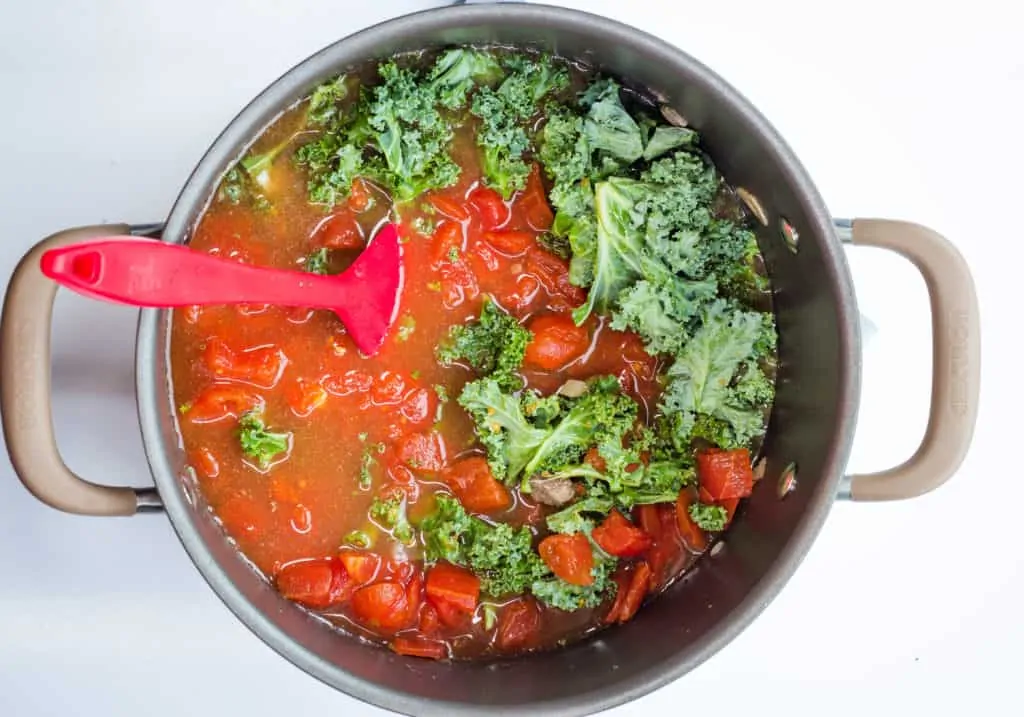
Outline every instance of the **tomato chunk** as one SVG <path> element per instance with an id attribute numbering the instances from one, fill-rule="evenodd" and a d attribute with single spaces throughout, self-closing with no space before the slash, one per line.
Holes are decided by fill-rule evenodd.
<path id="1" fill-rule="evenodd" d="M 521 255 L 531 246 L 535 243 L 534 235 L 530 232 L 518 231 L 489 231 L 484 233 L 483 238 L 488 244 L 501 253 L 512 257 Z"/>
<path id="2" fill-rule="evenodd" d="M 440 213 L 452 219 L 459 221 L 464 221 L 470 219 L 470 213 L 460 202 L 444 195 L 437 195 L 430 198 L 429 202 Z"/>
<path id="3" fill-rule="evenodd" d="M 357 589 L 351 599 L 352 611 L 357 620 L 369 627 L 385 630 L 396 630 L 407 626 L 411 621 L 408 596 L 402 584 L 394 581 L 382 581 Z"/>
<path id="4" fill-rule="evenodd" d="M 207 341 L 203 355 L 203 359 L 207 367 L 216 378 L 220 379 L 250 383 L 261 388 L 274 388 L 288 362 L 284 352 L 274 346 L 259 347 L 240 352 L 233 351 L 222 339 L 212 338 Z"/>
<path id="5" fill-rule="evenodd" d="M 648 592 L 653 572 L 647 562 L 638 563 L 632 573 L 616 618 L 618 622 L 623 623 L 631 619 L 639 609 L 645 596 Z"/>
<path id="6" fill-rule="evenodd" d="M 625 558 L 635 557 L 644 553 L 653 543 L 652 537 L 643 530 L 632 523 L 618 511 L 613 509 L 607 518 L 596 528 L 592 532 L 592 538 L 606 552 L 613 556 Z"/>
<path id="7" fill-rule="evenodd" d="M 667 576 L 665 572 L 679 560 L 683 546 L 677 523 L 675 504 L 669 503 L 651 505 L 641 505 L 636 509 L 638 522 L 645 531 L 654 538 L 654 543 L 647 553 L 646 560 L 651 570 L 649 588 L 652 592 L 658 589 Z"/>
<path id="8" fill-rule="evenodd" d="M 499 193 L 481 184 L 474 188 L 468 195 L 469 202 L 476 210 L 484 229 L 495 229 L 505 224 L 509 219 L 510 211 Z"/>
<path id="9" fill-rule="evenodd" d="M 436 609 L 443 604 L 468 614 L 472 613 L 476 608 L 479 599 L 480 587 L 480 580 L 471 572 L 463 568 L 447 563 L 438 563 L 430 568 L 426 577 L 426 592 L 427 598 Z"/>
<path id="10" fill-rule="evenodd" d="M 421 607 L 419 622 L 419 631 L 426 635 L 431 635 L 436 633 L 439 629 L 440 625 L 439 616 L 437 610 L 428 602 Z"/>
<path id="11" fill-rule="evenodd" d="M 486 459 L 479 455 L 459 460 L 443 472 L 442 478 L 452 489 L 466 509 L 472 512 L 485 513 L 505 509 L 511 505 L 511 497 L 506 487 L 495 478 Z"/>
<path id="12" fill-rule="evenodd" d="M 186 414 L 192 423 L 205 423 L 218 421 L 229 417 L 236 418 L 263 405 L 263 399 L 253 391 L 240 386 L 227 384 L 215 383 L 205 388 L 187 410 Z"/>
<path id="13" fill-rule="evenodd" d="M 362 227 L 351 213 L 346 211 L 332 216 L 323 221 L 314 231 L 313 242 L 320 246 L 332 249 L 358 249 L 363 247 L 365 243 L 365 238 Z"/>
<path id="14" fill-rule="evenodd" d="M 285 598 L 311 608 L 322 609 L 343 601 L 348 597 L 352 587 L 344 567 L 340 561 L 332 558 L 304 560 L 287 564 L 281 568 L 275 579 L 276 588 Z"/>
<path id="15" fill-rule="evenodd" d="M 390 644 L 391 649 L 398 654 L 408 656 L 432 659 L 443 659 L 447 654 L 447 650 L 443 642 L 419 637 L 407 637 L 401 636 L 395 638 Z"/>
<path id="16" fill-rule="evenodd" d="M 569 535 L 557 534 L 546 537 L 538 546 L 540 556 L 556 576 L 573 585 L 586 586 L 593 584 L 593 553 L 588 539 L 580 533 Z"/>
<path id="17" fill-rule="evenodd" d="M 503 611 L 499 619 L 497 635 L 497 646 L 503 650 L 520 649 L 528 646 L 538 635 L 541 625 L 541 616 L 540 611 L 536 603 L 532 598 L 526 597 L 517 600 L 508 605 Z"/>
<path id="18" fill-rule="evenodd" d="M 350 187 L 350 192 L 347 201 L 348 208 L 357 213 L 365 212 L 372 204 L 372 196 L 368 187 L 365 181 L 359 178 L 354 178 Z"/>
<path id="19" fill-rule="evenodd" d="M 745 448 L 730 450 L 713 449 L 702 451 L 697 454 L 697 472 L 701 487 L 716 501 L 748 497 L 752 491 L 754 480 L 749 451 Z"/>
<path id="20" fill-rule="evenodd" d="M 345 549 L 339 552 L 339 559 L 347 573 L 355 584 L 360 586 L 370 582 L 375 578 L 381 564 L 381 559 L 378 554 L 367 551 Z"/>
<path id="21" fill-rule="evenodd" d="M 515 202 L 514 209 L 516 213 L 522 215 L 528 227 L 539 232 L 546 232 L 552 227 L 554 216 L 547 199 L 540 174 L 540 166 L 535 162 L 532 166 L 525 188 Z"/>
<path id="22" fill-rule="evenodd" d="M 401 439 L 397 447 L 397 457 L 399 461 L 418 471 L 429 472 L 437 472 L 443 469 L 445 461 L 444 456 L 445 451 L 442 436 L 435 431 L 410 434 Z"/>
<path id="23" fill-rule="evenodd" d="M 558 370 L 586 353 L 590 343 L 589 333 L 585 327 L 577 326 L 569 316 L 545 315 L 535 319 L 528 325 L 533 337 L 526 349 L 524 362 L 531 367 L 547 370 Z"/>
<path id="24" fill-rule="evenodd" d="M 692 488 L 684 488 L 680 493 L 676 505 L 676 516 L 678 528 L 683 541 L 687 548 L 694 552 L 702 552 L 707 546 L 707 537 L 703 530 L 692 520 L 688 509 L 696 500 L 696 491 Z"/>
<path id="25" fill-rule="evenodd" d="M 289 406 L 295 415 L 299 417 L 305 417 L 324 404 L 328 397 L 328 392 L 319 381 L 311 381 L 300 378 L 292 384 L 286 396 Z"/>
<path id="26" fill-rule="evenodd" d="M 533 246 L 526 253 L 526 272 L 535 276 L 549 293 L 555 296 L 563 296 L 573 307 L 582 305 L 587 295 L 583 289 L 572 284 L 569 279 L 569 263 L 539 246 Z"/>
<path id="27" fill-rule="evenodd" d="M 443 221 L 437 227 L 432 238 L 432 259 L 435 269 L 447 263 L 454 263 L 460 260 L 464 251 L 465 239 L 462 225 L 452 221 Z"/>

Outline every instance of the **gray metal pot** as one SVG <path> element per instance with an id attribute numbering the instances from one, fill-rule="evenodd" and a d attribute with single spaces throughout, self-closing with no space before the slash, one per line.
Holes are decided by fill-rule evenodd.
<path id="1" fill-rule="evenodd" d="M 767 472 L 719 551 L 705 557 L 689 576 L 643 609 L 633 621 L 560 651 L 486 664 L 424 661 L 368 646 L 331 629 L 280 596 L 230 546 L 187 480 L 171 395 L 168 365 L 169 311 L 142 310 L 137 338 L 137 386 L 140 424 L 156 490 L 109 487 L 89 483 L 70 472 L 59 457 L 51 426 L 49 362 L 50 313 L 57 288 L 38 271 L 38 257 L 47 248 L 105 234 L 158 235 L 159 227 L 87 226 L 54 234 L 31 249 L 11 277 L 0 328 L 3 426 L 12 462 L 22 481 L 41 501 L 71 513 L 112 516 L 164 509 L 198 570 L 237 617 L 279 653 L 311 675 L 361 700 L 407 714 L 588 714 L 632 700 L 682 676 L 726 645 L 759 614 L 787 581 L 814 540 L 836 497 L 871 501 L 913 497 L 939 486 L 958 468 L 969 446 L 976 416 L 979 381 L 979 317 L 973 283 L 963 259 L 945 239 L 920 225 L 882 220 L 833 221 L 804 169 L 767 121 L 726 82 L 680 50 L 635 29 L 585 13 L 535 5 L 501 4 L 432 10 L 380 24 L 335 43 L 289 71 L 248 105 L 216 140 L 185 185 L 162 230 L 163 241 L 185 242 L 219 179 L 274 116 L 326 78 L 364 60 L 446 43 L 496 43 L 538 47 L 594 64 L 654 93 L 701 132 L 710 153 L 730 183 L 744 190 L 763 222 L 758 236 L 774 283 L 781 342 L 778 394 L 766 442 Z M 935 365 L 931 411 L 925 439 L 909 462 L 880 474 L 844 476 L 859 399 L 861 360 L 856 302 L 841 242 L 889 248 L 910 259 L 922 272 L 931 297 Z"/>

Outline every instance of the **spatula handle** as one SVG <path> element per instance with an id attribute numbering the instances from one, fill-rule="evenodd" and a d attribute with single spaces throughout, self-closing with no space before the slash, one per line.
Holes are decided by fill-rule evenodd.
<path id="1" fill-rule="evenodd" d="M 125 236 L 112 236 L 46 251 L 41 257 L 40 266 L 45 275 L 63 286 L 90 297 L 136 306 L 164 308 L 194 305 L 251 303 L 326 308 L 338 304 L 342 277 L 324 277 L 302 272 L 251 266 L 190 249 L 184 246 Z"/>

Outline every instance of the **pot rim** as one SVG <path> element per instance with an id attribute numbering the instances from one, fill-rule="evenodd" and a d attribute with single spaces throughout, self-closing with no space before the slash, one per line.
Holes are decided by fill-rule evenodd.
<path id="1" fill-rule="evenodd" d="M 207 185 L 266 127 L 268 112 L 289 106 L 297 85 L 327 72 L 338 47 L 362 46 L 368 58 L 386 38 L 468 24 L 487 24 L 509 19 L 552 25 L 575 25 L 689 65 L 715 89 L 729 110 L 743 116 L 769 146 L 807 207 L 808 231 L 821 237 L 822 260 L 836 286 L 843 320 L 836 328 L 843 351 L 838 371 L 843 376 L 834 435 L 825 474 L 786 547 L 728 619 L 720 621 L 686 655 L 650 668 L 642 680 L 625 690 L 614 687 L 527 705 L 497 707 L 503 715 L 588 714 L 622 705 L 669 684 L 708 659 L 739 635 L 767 607 L 798 568 L 827 517 L 850 452 L 860 394 L 860 331 L 851 279 L 841 245 L 834 233 L 831 216 L 811 179 L 788 145 L 759 111 L 720 76 L 681 49 L 634 27 L 588 12 L 540 4 L 500 3 L 488 5 L 460 5 L 425 10 L 378 23 L 334 42 L 290 68 L 245 106 L 212 143 L 182 188 L 168 217 L 163 238 L 179 244 L 189 234 L 191 218 L 209 201 Z M 140 427 L 150 469 L 175 532 L 199 572 L 228 609 L 258 637 L 288 661 L 327 684 L 360 701 L 403 714 L 477 715 L 487 711 L 483 706 L 445 701 L 398 692 L 352 675 L 300 645 L 257 610 L 221 568 L 195 526 L 198 517 L 169 457 L 162 428 L 167 420 L 159 408 L 170 390 L 170 375 L 159 375 L 155 367 L 167 365 L 166 356 L 158 355 L 161 333 L 170 330 L 166 310 L 142 309 L 139 317 L 136 351 L 136 379 Z"/>

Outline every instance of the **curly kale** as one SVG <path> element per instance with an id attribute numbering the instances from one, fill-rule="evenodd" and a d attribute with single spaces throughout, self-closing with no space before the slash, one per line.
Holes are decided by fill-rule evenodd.
<path id="1" fill-rule="evenodd" d="M 485 298 L 479 320 L 473 323 L 453 327 L 445 341 L 438 347 L 437 358 L 445 366 L 464 360 L 479 374 L 488 375 L 496 381 L 501 388 L 513 390 L 519 387 L 522 382 L 517 373 L 525 354 L 526 346 L 532 338 L 532 333 L 520 325 L 514 317 L 505 313 L 490 298 Z"/>
<path id="2" fill-rule="evenodd" d="M 638 404 L 622 393 L 617 378 L 608 376 L 591 380 L 587 392 L 575 400 L 554 396 L 543 398 L 530 391 L 517 395 L 505 392 L 493 378 L 486 378 L 467 384 L 459 398 L 460 403 L 474 419 L 478 438 L 487 450 L 491 467 L 496 476 L 509 481 L 521 478 L 521 491 L 530 493 L 529 478 L 539 472 L 557 470 L 580 462 L 587 449 L 607 440 L 620 439 L 635 424 Z"/>
<path id="3" fill-rule="evenodd" d="M 540 600 L 558 609 L 571 610 L 599 604 L 609 589 L 609 577 L 615 561 L 604 559 L 595 560 L 594 584 L 585 588 L 571 585 L 554 576 L 532 545 L 532 535 L 528 527 L 515 528 L 505 523 L 491 524 L 468 514 L 458 500 L 445 494 L 438 494 L 436 511 L 423 520 L 420 527 L 428 561 L 444 560 L 470 569 L 480 578 L 482 592 L 493 597 L 522 593 L 529 590 Z"/>
<path id="4" fill-rule="evenodd" d="M 483 87 L 474 96 L 470 112 L 481 120 L 477 133 L 477 143 L 483 150 L 482 161 L 484 181 L 508 200 L 516 190 L 524 189 L 530 168 L 523 156 L 532 149 L 530 122 L 538 114 L 539 104 L 546 96 L 564 89 L 568 84 L 568 75 L 566 71 L 553 65 L 548 58 L 530 59 L 516 56 L 509 64 L 510 73 L 497 88 Z"/>
<path id="5" fill-rule="evenodd" d="M 331 206 L 347 195 L 354 179 L 359 176 L 368 177 L 388 189 L 397 203 L 408 201 L 428 190 L 452 186 L 461 172 L 449 153 L 455 122 L 449 113 L 464 107 L 470 92 L 480 83 L 494 82 L 501 74 L 501 68 L 490 53 L 458 48 L 442 54 L 429 72 L 425 73 L 390 62 L 378 65 L 379 82 L 363 88 L 354 104 L 347 101 L 350 94 L 344 76 L 330 81 L 313 92 L 307 112 L 307 124 L 322 131 L 317 138 L 299 148 L 295 158 L 308 172 L 308 193 L 311 202 Z"/>
<path id="6" fill-rule="evenodd" d="M 242 451 L 247 456 L 255 460 L 260 469 L 266 470 L 277 456 L 288 451 L 291 445 L 292 434 L 288 432 L 274 432 L 267 430 L 261 411 L 250 411 L 242 416 L 239 422 L 238 435 Z"/>

